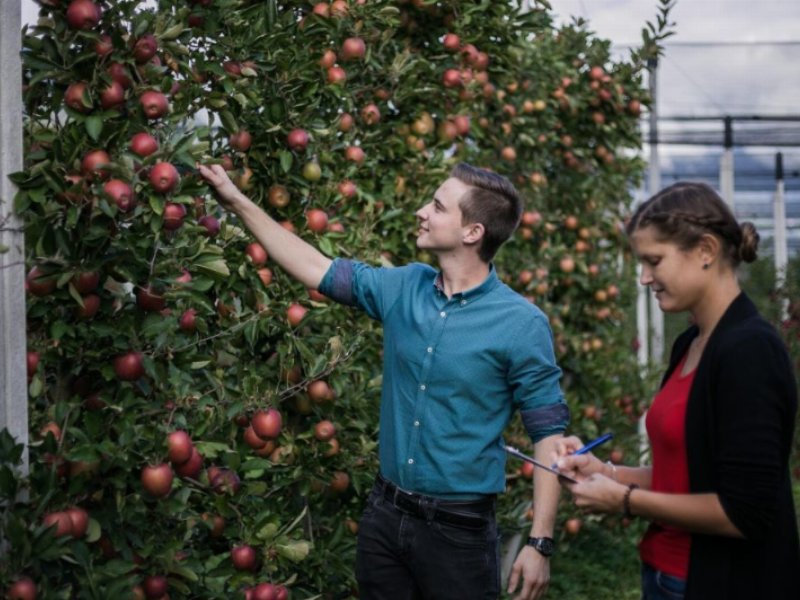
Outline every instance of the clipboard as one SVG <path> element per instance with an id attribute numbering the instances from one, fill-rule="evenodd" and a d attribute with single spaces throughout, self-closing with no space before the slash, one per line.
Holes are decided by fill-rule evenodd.
<path id="1" fill-rule="evenodd" d="M 504 444 L 504 448 L 506 452 L 516 457 L 533 464 L 539 468 L 554 474 L 563 479 L 573 483 L 578 483 L 578 481 L 571 477 L 565 475 L 556 469 L 540 462 L 528 455 L 519 451 L 515 448 Z"/>

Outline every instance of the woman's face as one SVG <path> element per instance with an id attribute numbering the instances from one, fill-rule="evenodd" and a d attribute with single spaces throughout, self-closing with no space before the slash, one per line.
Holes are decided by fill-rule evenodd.
<path id="1" fill-rule="evenodd" d="M 699 247 L 683 251 L 676 243 L 660 240 L 655 229 L 648 226 L 634 232 L 630 239 L 631 246 L 642 266 L 640 283 L 651 288 L 662 311 L 669 312 L 691 311 L 702 299 L 707 289 L 710 279 L 703 267 L 707 260 L 704 251 Z"/>

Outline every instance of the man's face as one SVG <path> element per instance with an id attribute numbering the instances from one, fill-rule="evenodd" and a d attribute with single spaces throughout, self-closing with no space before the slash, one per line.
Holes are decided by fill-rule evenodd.
<path id="1" fill-rule="evenodd" d="M 445 252 L 455 250 L 463 246 L 464 236 L 469 226 L 462 225 L 462 214 L 459 204 L 460 199 L 469 191 L 470 187 L 458 179 L 449 177 L 436 191 L 432 200 L 419 209 L 416 214 L 419 224 L 417 242 L 417 248 L 440 252 Z"/>

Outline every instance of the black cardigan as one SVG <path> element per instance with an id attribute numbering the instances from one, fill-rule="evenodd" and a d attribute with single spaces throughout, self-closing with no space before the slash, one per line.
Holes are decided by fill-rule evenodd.
<path id="1" fill-rule="evenodd" d="M 691 493 L 716 492 L 726 513 L 746 539 L 710 535 L 692 534 L 686 600 L 800 600 L 800 551 L 788 462 L 794 430 L 798 399 L 791 361 L 785 346 L 774 328 L 758 314 L 756 307 L 745 294 L 740 294 L 731 304 L 713 331 L 698 366 L 688 400 L 685 426 L 690 488 Z M 665 382 L 687 350 L 698 329 L 694 325 L 678 337 L 673 347 Z"/>

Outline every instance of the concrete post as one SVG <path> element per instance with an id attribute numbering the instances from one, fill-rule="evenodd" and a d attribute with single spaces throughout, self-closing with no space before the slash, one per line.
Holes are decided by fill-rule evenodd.
<path id="1" fill-rule="evenodd" d="M 23 111 L 21 94 L 22 76 L 20 55 L 21 43 L 21 6 L 19 0 L 3 0 L 2 17 L 0 21 L 0 71 L 2 78 L 0 89 L 0 430 L 7 428 L 13 437 L 27 448 L 23 457 L 23 474 L 28 473 L 28 427 L 26 357 L 24 240 L 21 221 L 13 213 L 13 199 L 17 188 L 8 179 L 9 174 L 22 169 L 22 125 Z"/>

